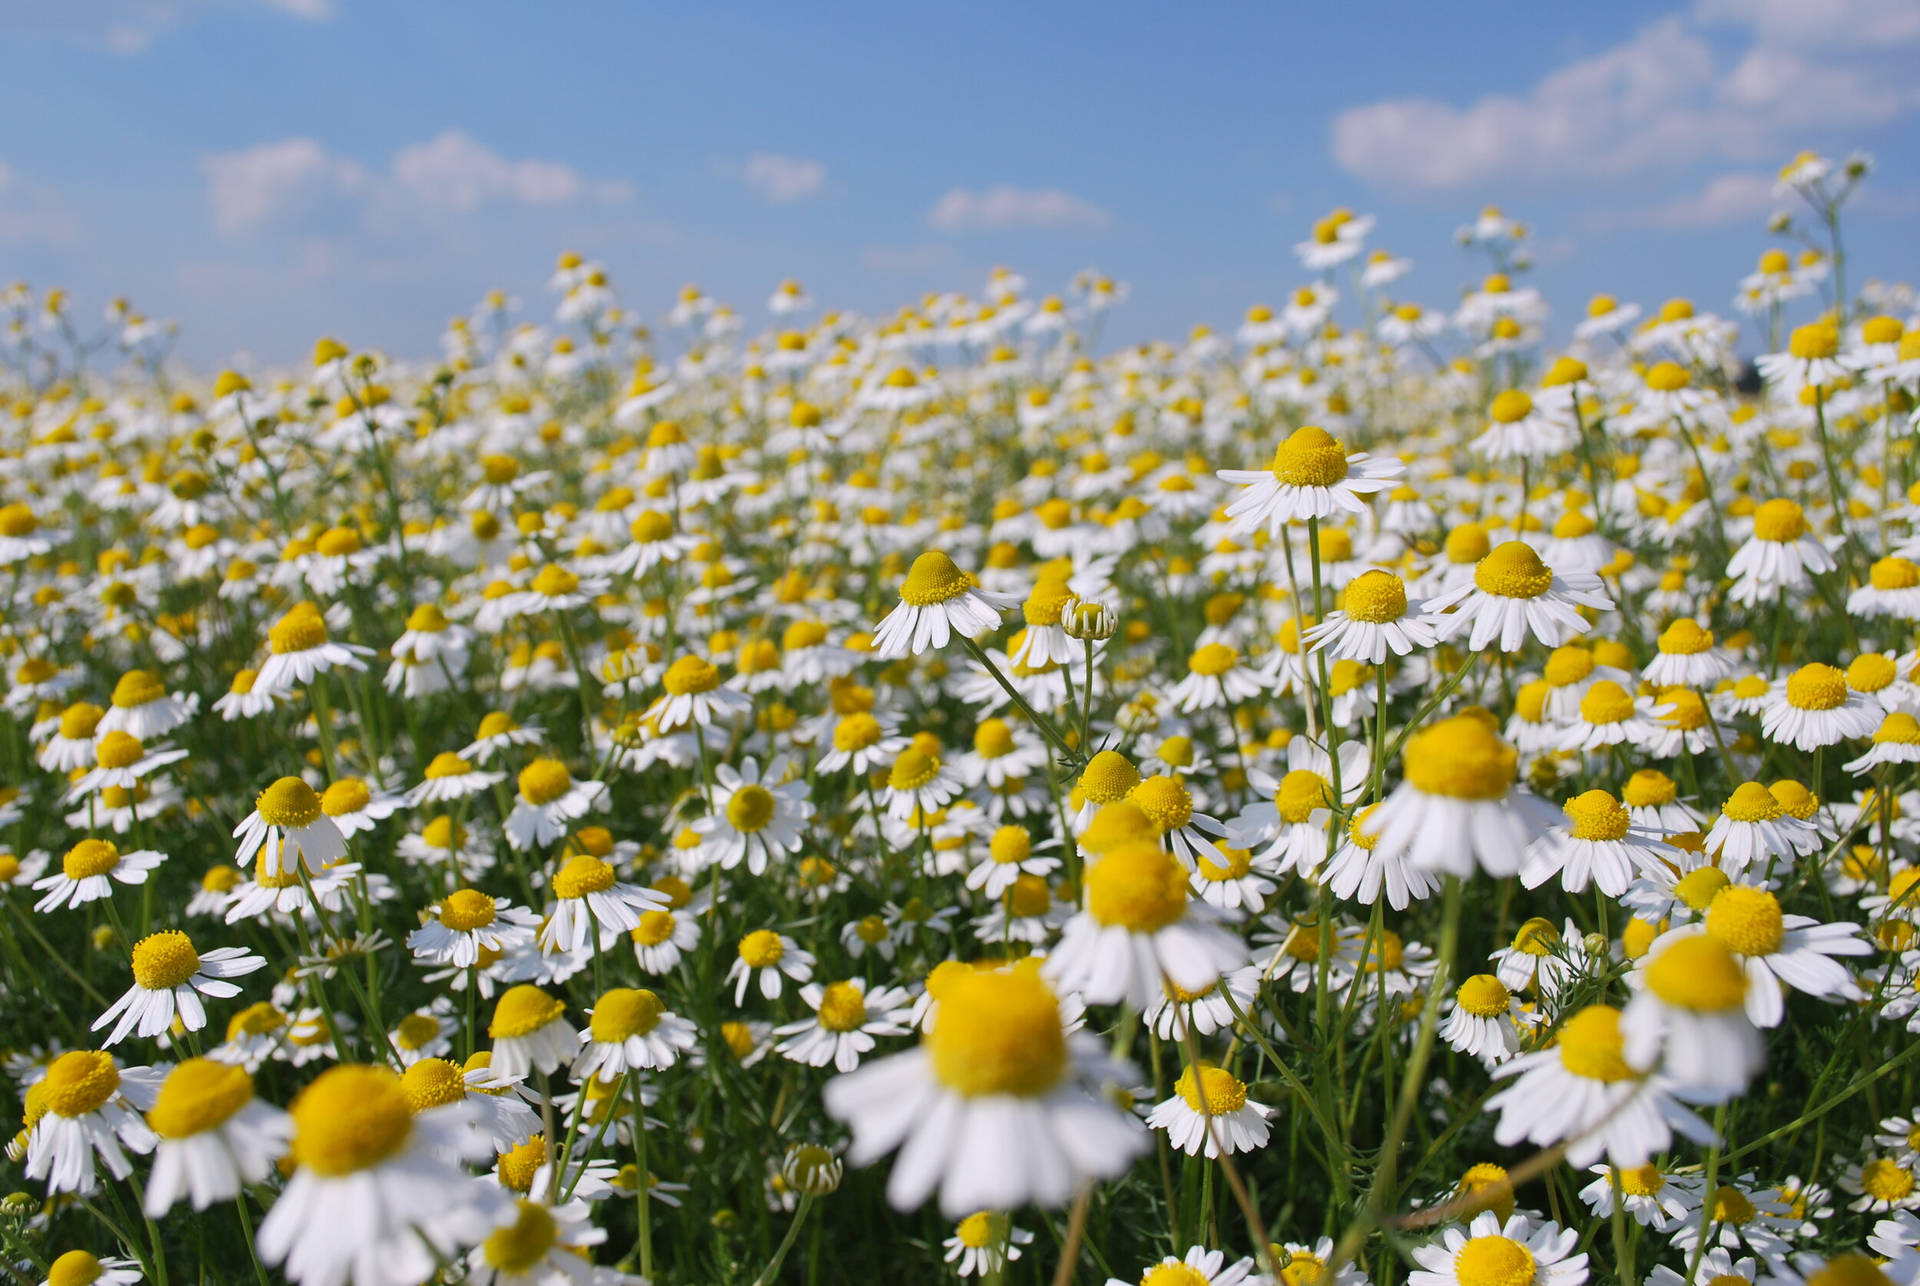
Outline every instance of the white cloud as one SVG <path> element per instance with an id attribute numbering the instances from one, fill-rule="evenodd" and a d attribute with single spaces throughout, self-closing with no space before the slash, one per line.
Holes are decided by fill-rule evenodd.
<path id="1" fill-rule="evenodd" d="M 1793 0 L 1697 0 L 1694 13 L 1657 20 L 1620 44 L 1552 71 L 1525 92 L 1487 95 L 1464 108 L 1429 98 L 1390 99 L 1349 109 L 1336 116 L 1330 133 L 1334 159 L 1348 172 L 1386 188 L 1452 190 L 1512 177 L 1592 182 L 1657 169 L 1679 169 L 1707 160 L 1781 159 L 1814 131 L 1884 124 L 1920 107 L 1898 46 L 1920 40 L 1920 7 L 1907 0 L 1824 0 L 1820 5 L 1796 6 Z M 1814 16 L 1822 28 L 1854 22 L 1854 30 L 1877 33 L 1873 41 L 1842 42 L 1830 32 L 1815 40 L 1805 30 Z M 1707 36 L 1710 27 L 1738 28 L 1746 40 L 1728 59 Z"/>
<path id="2" fill-rule="evenodd" d="M 825 187 L 826 171 L 821 161 L 777 154 L 756 152 L 747 157 L 742 170 L 742 177 L 746 183 L 772 202 L 788 202 L 803 199 L 817 194 Z"/>
<path id="3" fill-rule="evenodd" d="M 1057 189 L 1022 189 L 1003 184 L 979 191 L 957 187 L 944 194 L 927 214 L 928 224 L 943 231 L 991 231 L 1018 228 L 1068 228 L 1092 231 L 1106 227 L 1111 221 L 1108 213 L 1090 202 Z"/>
<path id="4" fill-rule="evenodd" d="M 495 204 L 564 205 L 583 200 L 617 203 L 633 198 L 630 184 L 588 181 L 565 163 L 533 159 L 510 161 L 459 130 L 449 130 L 430 141 L 404 147 L 393 157 L 392 178 L 423 204 L 465 211 Z"/>
<path id="5" fill-rule="evenodd" d="M 332 155 L 312 138 L 292 138 L 241 150 L 205 156 L 200 161 L 217 227 L 224 233 L 240 233 L 266 224 L 308 214 L 335 201 L 367 189 L 369 174 L 358 163 Z"/>
<path id="6" fill-rule="evenodd" d="M 199 20 L 266 10 L 310 22 L 330 21 L 336 14 L 335 0 L 62 0 L 58 3 L 24 4 L 0 4 L 0 31 L 52 36 L 129 57 L 145 52 L 159 36 Z"/>
<path id="7" fill-rule="evenodd" d="M 356 161 L 333 154 L 313 138 L 294 138 L 200 159 L 217 228 L 232 235 L 270 226 L 305 227 L 330 215 L 350 216 L 377 205 L 385 214 L 434 211 L 469 212 L 492 206 L 568 206 L 588 203 L 621 205 L 634 197 L 630 183 L 587 179 L 565 163 L 536 159 L 510 160 L 456 129 L 397 151 L 386 173 L 373 173 Z"/>
<path id="8" fill-rule="evenodd" d="M 1708 181 L 1698 192 L 1655 207 L 1631 218 L 1629 222 L 1668 228 L 1708 228 L 1743 222 L 1757 223 L 1780 204 L 1774 194 L 1775 177 L 1767 172 L 1742 172 L 1725 173 Z"/>

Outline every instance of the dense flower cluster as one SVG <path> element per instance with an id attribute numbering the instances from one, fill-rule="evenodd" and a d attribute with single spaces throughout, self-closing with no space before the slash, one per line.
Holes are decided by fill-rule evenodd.
<path id="1" fill-rule="evenodd" d="M 1910 1286 L 1920 1275 L 1920 941 L 1920 483 L 1914 457 L 1920 318 L 1911 290 L 1846 284 L 1839 213 L 1867 167 L 1802 155 L 1780 177 L 1812 213 L 1799 257 L 1769 249 L 1737 299 L 1766 355 L 1744 370 L 1741 326 L 1677 298 L 1648 311 L 1602 296 L 1569 328 L 1525 284 L 1525 229 L 1490 209 L 1461 236 L 1493 269 L 1449 311 L 1409 303 L 1369 218 L 1334 211 L 1296 249 L 1311 282 L 1228 333 L 1099 353 L 1097 329 L 1125 288 L 1091 273 L 1040 299 L 1012 272 L 883 318 L 818 315 L 796 282 L 775 292 L 769 333 L 690 286 L 657 328 L 638 324 L 598 264 L 563 255 L 551 324 L 516 323 L 503 296 L 449 326 L 438 362 L 406 363 L 323 339 L 299 372 L 189 379 L 152 356 L 129 309 L 112 314 L 133 363 L 104 375 L 68 358 L 72 303 L 13 290 L 1 396 L 0 1031 L 16 1107 L 0 1253 L 20 1281 L 288 1280 L 303 1286 L 970 1277 L 1195 1286 L 1576 1286 L 1603 1277 L 1632 1286 Z"/>

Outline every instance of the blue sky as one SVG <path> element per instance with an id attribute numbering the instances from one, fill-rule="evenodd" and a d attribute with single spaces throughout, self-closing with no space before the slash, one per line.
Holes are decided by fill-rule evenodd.
<path id="1" fill-rule="evenodd" d="M 1797 148 L 1871 151 L 1880 167 L 1855 213 L 1850 245 L 1863 275 L 1914 276 L 1911 228 L 1920 212 L 1920 88 L 1904 70 L 1920 52 L 1920 0 L 1625 0 L 1608 6 L 1489 3 L 901 5 L 523 3 L 422 0 L 0 0 L 0 120 L 0 277 L 71 288 L 91 311 L 115 293 L 183 325 L 185 355 L 209 363 L 237 351 L 283 361 L 326 332 L 400 354 L 427 354 L 442 324 L 497 284 L 544 310 L 542 283 L 557 251 L 570 247 L 606 262 L 626 303 L 655 318 L 693 281 L 758 322 L 779 278 L 796 275 L 825 306 L 885 312 L 932 289 L 977 290 L 992 264 L 1012 265 L 1042 291 L 1093 265 L 1133 286 L 1110 334 L 1125 341 L 1223 323 L 1305 281 L 1289 247 L 1335 204 L 1378 215 L 1373 243 L 1414 257 L 1401 296 L 1444 305 L 1480 270 L 1450 238 L 1484 203 L 1497 202 L 1537 231 L 1537 283 L 1566 319 L 1597 289 L 1648 302 L 1683 293 L 1720 310 L 1765 244 L 1772 172 Z"/>

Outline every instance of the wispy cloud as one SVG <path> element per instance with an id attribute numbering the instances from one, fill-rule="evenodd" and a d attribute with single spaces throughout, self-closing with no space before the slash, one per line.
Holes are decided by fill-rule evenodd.
<path id="1" fill-rule="evenodd" d="M 1075 229 L 1094 232 L 1110 225 L 1111 217 L 1104 209 L 1059 189 L 1025 189 L 1003 184 L 982 190 L 955 188 L 944 194 L 927 213 L 928 225 L 947 232 L 993 231 L 1011 229 Z"/>
<path id="2" fill-rule="evenodd" d="M 1658 205 L 1628 217 L 1625 222 L 1646 226 L 1685 229 L 1718 227 L 1743 222 L 1756 223 L 1781 204 L 1774 194 L 1775 176 L 1762 172 L 1733 172 L 1714 177 L 1696 192 Z"/>
<path id="3" fill-rule="evenodd" d="M 1827 0 L 1813 7 L 1789 0 L 1697 0 L 1691 12 L 1650 23 L 1625 42 L 1552 71 L 1524 92 L 1487 95 L 1463 107 L 1428 97 L 1381 100 L 1341 112 L 1332 123 L 1330 143 L 1335 161 L 1351 174 L 1387 189 L 1450 191 L 1516 176 L 1553 181 L 1589 182 L 1715 160 L 1751 161 L 1789 151 L 1812 131 L 1885 125 L 1920 108 L 1920 91 L 1907 71 L 1907 47 L 1920 41 L 1920 9 L 1907 0 Z M 1722 52 L 1729 34 L 1735 47 L 1729 57 Z"/>
<path id="4" fill-rule="evenodd" d="M 389 216 L 397 211 L 464 213 L 495 206 L 619 205 L 634 200 L 633 186 L 625 181 L 589 179 L 565 163 L 540 159 L 508 159 L 461 131 L 449 130 L 427 141 L 401 147 L 385 171 L 376 173 L 355 160 L 334 154 L 313 138 L 291 138 L 200 158 L 217 229 L 228 235 L 275 227 L 309 226 L 317 219 L 349 217 L 376 206 Z"/>
<path id="5" fill-rule="evenodd" d="M 745 183 L 770 201 L 785 203 L 804 199 L 818 194 L 824 189 L 827 175 L 825 166 L 818 160 L 757 151 L 747 157 L 741 170 L 741 176 Z"/>

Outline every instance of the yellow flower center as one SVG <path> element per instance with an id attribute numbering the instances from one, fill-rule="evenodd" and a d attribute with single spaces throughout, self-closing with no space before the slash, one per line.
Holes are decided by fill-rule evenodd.
<path id="1" fill-rule="evenodd" d="M 1277 481 L 1284 485 L 1300 487 L 1330 487 L 1346 478 L 1349 471 L 1346 447 L 1324 429 L 1314 426 L 1306 426 L 1297 430 L 1276 448 L 1270 469 Z"/>
<path id="2" fill-rule="evenodd" d="M 544 1134 L 536 1134 L 497 1157 L 496 1174 L 502 1186 L 511 1191 L 525 1193 L 530 1191 L 534 1177 L 548 1159 L 548 1149 Z"/>
<path id="3" fill-rule="evenodd" d="M 1734 822 L 1753 823 L 1775 820 L 1781 816 L 1783 811 L 1780 803 L 1766 787 L 1758 782 L 1748 781 L 1737 788 L 1721 807 L 1723 815 Z"/>
<path id="4" fill-rule="evenodd" d="M 1554 650 L 1549 656 L 1543 671 L 1543 676 L 1547 683 L 1554 687 L 1565 687 L 1581 681 L 1590 675 L 1597 666 L 1597 661 L 1590 650 L 1576 645 L 1565 645 Z"/>
<path id="5" fill-rule="evenodd" d="M 1496 547 L 1477 563 L 1474 575 L 1476 586 L 1486 594 L 1500 597 L 1529 599 L 1536 598 L 1547 592 L 1551 585 L 1553 574 L 1531 547 L 1520 541 L 1507 541 Z"/>
<path id="6" fill-rule="evenodd" d="M 519 984 L 509 989 L 498 1002 L 488 1029 L 489 1037 L 495 1040 L 525 1037 L 559 1019 L 565 1010 L 565 1003 L 532 984 Z"/>
<path id="7" fill-rule="evenodd" d="M 119 859 L 117 847 L 108 841 L 90 838 L 80 841 L 67 852 L 62 861 L 63 874 L 70 880 L 77 881 L 90 877 L 108 874 L 117 866 Z"/>
<path id="8" fill-rule="evenodd" d="M 1721 1185 L 1713 1193 L 1712 1214 L 1714 1222 L 1744 1225 L 1755 1217 L 1756 1211 L 1750 1199 L 1738 1189 L 1728 1185 Z"/>
<path id="9" fill-rule="evenodd" d="M 147 1117 L 148 1124 L 163 1138 L 179 1139 L 214 1129 L 235 1115 L 254 1098 L 251 1076 L 241 1067 L 204 1058 L 191 1058 L 178 1065 L 166 1078 Z"/>
<path id="10" fill-rule="evenodd" d="M 934 1026 L 924 1039 L 935 1075 L 946 1086 L 964 1096 L 1005 1095 L 1036 1098 L 1051 1090 L 1067 1071 L 1070 1057 L 1055 995 L 1032 968 L 1019 967 L 1004 971 L 963 971 L 949 977 L 939 991 Z"/>
<path id="11" fill-rule="evenodd" d="M 1697 913 L 1705 913 L 1720 893 L 1730 885 L 1729 877 L 1716 867 L 1703 866 L 1689 873 L 1676 882 L 1675 894 L 1684 904 Z"/>
<path id="12" fill-rule="evenodd" d="M 1802 710 L 1831 710 L 1844 705 L 1847 695 L 1847 683 L 1845 674 L 1835 667 L 1819 663 L 1811 663 L 1800 668 L 1788 679 L 1786 693 L 1789 705 Z"/>
<path id="13" fill-rule="evenodd" d="M 1624 1037 L 1620 1029 L 1620 1010 L 1608 1005 L 1593 1005 L 1578 1012 L 1563 1023 L 1557 1038 L 1563 1067 L 1574 1075 L 1609 1083 L 1625 1080 L 1635 1075 L 1623 1057 Z"/>
<path id="14" fill-rule="evenodd" d="M 1211 1116 L 1226 1115 L 1244 1108 L 1247 1100 L 1246 1085 L 1224 1069 L 1206 1064 L 1195 1066 L 1189 1063 L 1176 1082 L 1175 1090 L 1192 1111 Z"/>
<path id="15" fill-rule="evenodd" d="M 1789 351 L 1793 357 L 1801 359 L 1817 359 L 1832 358 L 1839 350 L 1839 335 L 1836 327 L 1822 322 L 1815 322 L 1796 327 L 1790 332 Z"/>
<path id="16" fill-rule="evenodd" d="M 1691 385 L 1691 374 L 1676 363 L 1665 361 L 1657 364 L 1646 373 L 1645 381 L 1649 389 L 1658 392 L 1676 392 Z"/>
<path id="17" fill-rule="evenodd" d="M 1139 771 L 1118 751 L 1105 750 L 1098 753 L 1090 760 L 1079 781 L 1078 788 L 1088 801 L 1097 805 L 1111 803 L 1125 798 L 1141 781 Z"/>
<path id="18" fill-rule="evenodd" d="M 1847 685 L 1857 692 L 1868 693 L 1879 692 L 1892 684 L 1899 676 L 1894 658 L 1881 653 L 1865 653 L 1854 659 L 1845 670 Z"/>
<path id="19" fill-rule="evenodd" d="M 140 761 L 144 753 L 141 742 L 126 732 L 117 730 L 104 734 L 95 748 L 96 763 L 101 768 L 114 770 L 130 768 Z"/>
<path id="20" fill-rule="evenodd" d="M 579 588 L 580 577 L 556 564 L 546 564 L 530 583 L 533 592 L 543 597 L 553 598 L 572 594 Z"/>
<path id="21" fill-rule="evenodd" d="M 778 934 L 770 930 L 756 930 L 742 938 L 738 947 L 739 958 L 751 969 L 774 967 L 784 956 L 785 947 Z"/>
<path id="22" fill-rule="evenodd" d="M 1673 803 L 1677 798 L 1677 784 L 1662 771 L 1651 769 L 1643 769 L 1635 772 L 1622 789 L 1622 801 L 1632 808 L 1657 807 Z"/>
<path id="23" fill-rule="evenodd" d="M 771 792 L 758 784 L 746 784 L 739 788 L 730 799 L 726 808 L 727 820 L 736 830 L 745 833 L 755 833 L 765 828 L 775 817 L 777 801 Z"/>
<path id="24" fill-rule="evenodd" d="M 1901 1202 L 1913 1192 L 1915 1181 L 1912 1171 L 1882 1156 L 1868 1162 L 1861 1168 L 1860 1181 L 1863 1192 L 1879 1201 L 1888 1202 Z"/>
<path id="25" fill-rule="evenodd" d="M 1043 915 L 1051 909 L 1053 902 L 1052 892 L 1045 879 L 1039 876 L 1024 873 L 1017 876 L 1003 898 L 1008 912 L 1011 917 L 1024 919 Z"/>
<path id="26" fill-rule="evenodd" d="M 1523 1244 L 1498 1234 L 1471 1238 L 1454 1256 L 1454 1271 L 1459 1286 L 1526 1286 L 1533 1281 L 1536 1271 L 1535 1257 Z"/>
<path id="27" fill-rule="evenodd" d="M 1495 424 L 1511 424 L 1525 419 L 1533 411 L 1533 401 L 1525 391 L 1515 389 L 1501 392 L 1492 401 L 1489 411 L 1490 417 Z"/>
<path id="28" fill-rule="evenodd" d="M 166 696 L 165 688 L 158 678 L 149 671 L 135 669 L 122 674 L 116 683 L 111 696 L 111 704 L 119 708 L 133 708 L 159 700 Z"/>
<path id="29" fill-rule="evenodd" d="M 1410 738 L 1404 756 L 1406 779 L 1423 793 L 1468 800 L 1495 800 L 1504 798 L 1517 779 L 1518 751 L 1500 739 L 1488 721 L 1473 715 L 1455 715 L 1423 729 Z"/>
<path id="30" fill-rule="evenodd" d="M 405 1146 L 413 1125 L 401 1079 L 383 1067 L 347 1064 L 325 1070 L 295 1098 L 291 1108 L 295 1129 L 292 1150 L 297 1163 L 325 1177 L 335 1177 L 365 1170 L 398 1153 Z"/>
<path id="31" fill-rule="evenodd" d="M 1310 822 L 1313 812 L 1330 808 L 1332 797 L 1331 785 L 1323 776 L 1310 770 L 1298 769 L 1288 772 L 1282 779 L 1275 793 L 1275 806 L 1283 822 L 1291 826 Z"/>
<path id="32" fill-rule="evenodd" d="M 529 763 L 519 774 L 518 785 L 520 797 L 530 805 L 543 806 L 561 798 L 572 788 L 572 780 L 566 765 L 559 760 L 551 758 L 540 758 Z"/>
<path id="33" fill-rule="evenodd" d="M 1784 543 L 1798 540 L 1805 534 L 1806 526 L 1804 511 L 1798 503 L 1784 498 L 1776 498 L 1764 502 L 1754 512 L 1754 535 L 1759 540 L 1776 543 Z"/>
<path id="34" fill-rule="evenodd" d="M 517 1203 L 517 1215 L 513 1224 L 500 1226 L 490 1233 L 482 1244 L 482 1256 L 490 1267 L 505 1275 L 525 1275 L 537 1268 L 557 1243 L 560 1226 L 544 1204 L 522 1198 Z"/>
<path id="35" fill-rule="evenodd" d="M 992 1212 L 981 1211 L 962 1219 L 956 1229 L 956 1236 L 964 1246 L 976 1249 L 996 1245 L 1007 1236 L 1006 1217 Z"/>
<path id="36" fill-rule="evenodd" d="M 1920 587 L 1920 565 L 1902 557 L 1889 557 L 1877 561 L 1870 567 L 1870 580 L 1873 588 L 1880 590 L 1899 590 Z"/>
<path id="37" fill-rule="evenodd" d="M 1891 1286 L 1891 1279 L 1873 1259 L 1854 1253 L 1844 1253 L 1828 1261 L 1826 1265 L 1806 1277 L 1807 1286 Z"/>
<path id="38" fill-rule="evenodd" d="M 50 1264 L 47 1286 L 92 1286 L 103 1274 L 105 1270 L 100 1260 L 89 1252 L 77 1249 L 63 1253 Z M 0 518 L 4 517 L 5 511 L 0 509 Z"/>
<path id="39" fill-rule="evenodd" d="M 991 718 L 983 721 L 976 730 L 973 743 L 976 753 L 988 758 L 1000 758 L 1012 752 L 1015 744 L 1011 726 L 1003 719 Z"/>
<path id="40" fill-rule="evenodd" d="M 1564 810 L 1569 820 L 1571 834 L 1576 840 L 1615 841 L 1623 838 L 1628 831 L 1630 815 L 1606 790 L 1595 789 L 1586 792 L 1566 802 Z"/>
<path id="41" fill-rule="evenodd" d="M 1762 888 L 1731 884 L 1720 890 L 1709 905 L 1705 918 L 1707 933 L 1735 952 L 1749 956 L 1769 955 L 1779 951 L 1784 935 L 1782 910 L 1775 895 Z"/>
<path id="42" fill-rule="evenodd" d="M 1251 870 L 1251 851 L 1246 849 L 1221 846 L 1220 852 L 1226 860 L 1224 865 L 1215 862 L 1203 853 L 1197 857 L 1198 872 L 1202 878 L 1211 882 L 1223 882 L 1245 877 Z"/>
<path id="43" fill-rule="evenodd" d="M 431 1058 L 418 1060 L 404 1072 L 401 1081 L 410 1112 L 417 1113 L 463 1101 L 467 1094 L 463 1067 L 448 1060 Z"/>
<path id="44" fill-rule="evenodd" d="M 456 932 L 467 932 L 493 924 L 497 913 L 495 898 L 471 888 L 458 890 L 441 901 L 438 917 L 445 927 Z"/>
<path id="45" fill-rule="evenodd" d="M 572 856 L 553 878 L 553 890 L 559 898 L 581 898 L 592 892 L 604 892 L 612 887 L 616 881 L 617 873 L 612 865 L 598 858 L 583 853 Z"/>
<path id="46" fill-rule="evenodd" d="M 1185 870 L 1173 857 L 1154 844 L 1136 841 L 1123 844 L 1103 855 L 1087 874 L 1088 910 L 1098 923 L 1150 934 L 1179 921 L 1185 913 L 1188 896 Z"/>
<path id="47" fill-rule="evenodd" d="M 71 1051 L 54 1060 L 38 1087 L 47 1111 L 59 1116 L 70 1118 L 84 1116 L 98 1109 L 117 1093 L 122 1080 L 111 1056 L 103 1051 Z"/>
<path id="48" fill-rule="evenodd" d="M 1031 854 L 1031 836 L 1023 827 L 1008 825 L 996 829 L 989 842 L 989 851 L 992 861 L 1003 864 L 1018 863 L 1026 860 Z"/>
<path id="49" fill-rule="evenodd" d="M 276 655 L 301 652 L 319 647 L 327 642 L 327 631 L 325 621 L 321 614 L 310 606 L 295 608 L 287 613 L 269 629 L 269 648 Z"/>
<path id="50" fill-rule="evenodd" d="M 882 726 L 872 714 L 863 711 L 850 714 L 839 720 L 834 729 L 833 742 L 836 749 L 849 752 L 868 748 L 876 744 L 884 734 Z"/>
<path id="51" fill-rule="evenodd" d="M 1747 988 L 1746 976 L 1731 951 L 1716 937 L 1710 934 L 1679 939 L 1666 948 L 1646 969 L 1647 984 L 1662 1001 L 1677 1008 L 1704 1013 L 1720 1013 L 1742 1008 Z M 1725 896 L 1724 889 L 1714 902 Z"/>
<path id="52" fill-rule="evenodd" d="M 676 659 L 668 668 L 662 680 L 664 689 L 668 694 L 677 696 L 711 692 L 720 686 L 721 676 L 717 668 L 703 658 L 687 655 Z"/>
<path id="53" fill-rule="evenodd" d="M 1673 655 L 1695 655 L 1706 651 L 1714 645 L 1713 633 L 1703 628 L 1693 618 L 1683 617 L 1674 621 L 1659 637 L 1658 648 L 1661 653 Z"/>
<path id="54" fill-rule="evenodd" d="M 1370 570 L 1351 581 L 1345 590 L 1344 609 L 1351 619 L 1365 623 L 1387 623 L 1400 620 L 1408 610 L 1405 586 L 1400 577 L 1386 571 Z"/>
<path id="55" fill-rule="evenodd" d="M 141 940 L 133 947 L 131 965 L 136 982 L 143 988 L 150 990 L 167 990 L 183 985 L 199 968 L 200 958 L 185 933 L 174 929 L 151 934 Z"/>
<path id="56" fill-rule="evenodd" d="M 1582 719 L 1591 724 L 1599 726 L 1623 722 L 1632 716 L 1635 706 L 1633 695 L 1615 681 L 1602 679 L 1594 683 L 1582 699 L 1579 708 Z"/>
<path id="57" fill-rule="evenodd" d="M 311 825 L 321 817 L 323 810 L 320 797 L 304 780 L 288 775 L 277 780 L 256 797 L 256 812 L 268 825 L 286 830 L 299 830 Z"/>
<path id="58" fill-rule="evenodd" d="M 1630 1196 L 1652 1196 L 1662 1190 L 1666 1183 L 1666 1177 L 1656 1165 L 1648 1164 L 1642 1166 L 1615 1170 L 1622 1192 Z"/>
<path id="59" fill-rule="evenodd" d="M 818 1009 L 818 1023 L 824 1030 L 835 1032 L 849 1032 L 859 1029 L 867 1020 L 867 1011 L 863 991 L 853 982 L 839 982 L 825 986 Z"/>
<path id="60" fill-rule="evenodd" d="M 1181 1261 L 1168 1261 L 1149 1269 L 1141 1278 L 1141 1286 L 1209 1286 L 1207 1277 L 1198 1270 Z"/>
<path id="61" fill-rule="evenodd" d="M 358 813 L 371 803 L 371 792 L 366 783 L 358 778 L 344 778 L 329 785 L 320 797 L 322 811 L 328 816 L 336 817 Z"/>
<path id="62" fill-rule="evenodd" d="M 1177 829 L 1188 824 L 1193 812 L 1191 795 L 1177 779 L 1162 773 L 1144 779 L 1128 794 L 1128 800 L 1136 805 L 1163 832 Z"/>
<path id="63" fill-rule="evenodd" d="M 902 601 L 911 606 L 929 606 L 945 602 L 966 592 L 971 588 L 971 580 L 945 553 L 930 549 L 916 557 L 901 587 L 900 594 Z"/>
<path id="64" fill-rule="evenodd" d="M 1508 1013 L 1512 997 L 1508 989 L 1495 975 L 1479 974 L 1468 978 L 1457 990 L 1456 999 L 1459 1006 L 1476 1017 L 1492 1018 Z"/>
<path id="65" fill-rule="evenodd" d="M 1191 655 L 1189 662 L 1190 672 L 1207 677 L 1217 677 L 1230 671 L 1238 661 L 1238 651 L 1227 644 L 1213 643 L 1202 646 Z"/>
<path id="66" fill-rule="evenodd" d="M 658 996 L 652 990 L 633 988 L 615 988 L 603 994 L 595 1006 L 590 1021 L 590 1029 L 593 1040 L 602 1043 L 613 1043 L 649 1033 L 657 1026 L 665 1010 Z"/>

